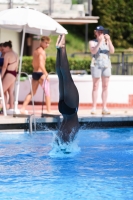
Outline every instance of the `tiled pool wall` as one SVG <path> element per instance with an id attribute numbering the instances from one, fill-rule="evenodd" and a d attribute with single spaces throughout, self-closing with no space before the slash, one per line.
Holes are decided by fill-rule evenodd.
<path id="1" fill-rule="evenodd" d="M 80 126 L 80 128 L 84 130 L 84 129 L 101 128 L 107 128 L 124 127 L 133 127 L 133 120 L 131 121 L 93 121 L 79 122 Z M 22 131 L 22 129 L 26 131 L 29 131 L 30 129 L 30 125 L 29 123 L 25 123 L 21 124 L 22 123 L 15 124 L 16 123 L 12 124 L 0 124 L 0 130 L 11 130 L 15 129 L 19 130 L 21 129 Z M 51 130 L 58 130 L 59 125 L 57 123 L 53 122 L 54 123 L 37 122 L 36 125 L 36 130 L 39 131 L 46 130 L 46 131 L 50 129 Z M 34 122 L 32 125 L 32 129 L 33 131 L 35 130 L 34 127 Z"/>

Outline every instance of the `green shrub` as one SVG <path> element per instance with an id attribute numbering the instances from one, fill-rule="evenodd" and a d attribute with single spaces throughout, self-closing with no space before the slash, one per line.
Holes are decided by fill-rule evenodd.
<path id="1" fill-rule="evenodd" d="M 69 57 L 68 59 L 70 70 L 86 70 L 90 75 L 90 60 L 86 59 L 82 59 L 74 58 Z M 29 74 L 32 74 L 33 69 L 32 66 L 32 57 L 25 57 L 27 56 L 23 57 L 22 66 L 22 72 L 25 72 Z M 56 58 L 54 57 L 47 57 L 46 62 L 46 68 L 49 74 L 50 73 L 55 73 L 55 68 Z"/>
<path id="2" fill-rule="evenodd" d="M 26 57 L 28 56 L 24 56 L 22 60 L 22 72 L 27 72 L 25 73 L 31 74 L 33 70 L 32 63 L 32 57 L 28 57 L 30 56 Z"/>

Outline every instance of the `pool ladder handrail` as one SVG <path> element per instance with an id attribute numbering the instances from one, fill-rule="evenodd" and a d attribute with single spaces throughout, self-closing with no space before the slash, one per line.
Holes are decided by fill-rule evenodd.
<path id="1" fill-rule="evenodd" d="M 30 83 L 30 88 L 32 96 L 32 100 L 33 114 L 29 116 L 28 120 L 29 122 L 29 132 L 32 133 L 33 128 L 32 127 L 32 123 L 34 119 L 34 130 L 36 133 L 36 122 L 35 115 L 34 102 L 33 89 L 32 91 L 31 79 L 30 79 L 28 74 L 26 72 L 22 72 L 19 74 L 23 74 L 27 76 Z M 43 109 L 44 97 L 44 93 L 43 95 L 42 108 L 42 112 L 41 116 L 42 118 L 45 117 L 52 117 L 56 119 L 57 121 L 58 128 L 60 125 L 60 115 L 45 114 L 43 113 Z"/>
<path id="2" fill-rule="evenodd" d="M 45 117 L 52 117 L 56 119 L 57 121 L 57 126 L 59 129 L 60 123 L 60 114 L 54 114 L 56 115 L 45 113 L 43 113 L 44 101 L 45 91 L 44 89 L 42 100 L 42 112 L 41 116 L 42 118 Z M 45 85 L 47 77 L 49 76 L 47 75 L 45 79 L 44 84 Z M 51 72 L 48 74 L 55 74 L 55 72 Z"/>
<path id="3" fill-rule="evenodd" d="M 31 79 L 27 73 L 25 72 L 20 72 L 20 76 L 22 74 L 26 75 L 27 79 L 28 78 L 30 85 L 30 89 L 32 97 L 32 102 L 33 114 L 30 115 L 28 120 L 29 122 L 29 132 L 32 133 L 32 122 L 34 118 L 34 129 L 36 133 L 36 126 L 35 113 L 34 102 L 33 89 L 32 91 Z"/>

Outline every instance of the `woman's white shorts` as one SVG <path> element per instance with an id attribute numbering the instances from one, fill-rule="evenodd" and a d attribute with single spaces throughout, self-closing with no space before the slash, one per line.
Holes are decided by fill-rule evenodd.
<path id="1" fill-rule="evenodd" d="M 109 68 L 101 68 L 95 67 L 91 67 L 91 74 L 93 78 L 99 78 L 104 76 L 105 77 L 110 77 L 111 75 L 111 68 L 107 67 Z"/>

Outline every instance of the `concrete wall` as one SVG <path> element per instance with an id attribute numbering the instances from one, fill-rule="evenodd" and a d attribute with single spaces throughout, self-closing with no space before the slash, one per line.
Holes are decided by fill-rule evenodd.
<path id="1" fill-rule="evenodd" d="M 19 54 L 20 52 L 20 33 L 18 33 L 14 31 L 6 29 L 0 29 L 0 43 L 4 43 L 3 42 L 11 40 L 12 41 L 13 49 L 15 52 Z"/>
<path id="2" fill-rule="evenodd" d="M 114 107 L 120 106 L 124 106 L 133 107 L 133 76 L 111 76 L 109 86 L 108 104 L 109 104 Z M 79 93 L 79 98 L 80 104 L 87 104 L 91 106 L 92 100 L 91 96 L 92 92 L 92 80 L 91 75 L 74 75 L 72 76 Z M 58 87 L 58 79 L 57 75 L 49 75 L 50 79 L 51 97 L 51 102 L 54 103 L 58 103 L 59 94 Z M 20 82 L 20 86 L 19 101 L 23 101 L 30 90 L 30 86 L 28 81 Z M 42 102 L 43 92 L 40 86 L 39 87 L 36 94 L 34 98 L 35 102 Z M 102 101 L 101 100 L 101 83 L 100 83 L 98 99 L 97 103 L 101 106 Z"/>
<path id="3" fill-rule="evenodd" d="M 15 8 L 19 6 L 27 7 L 37 9 L 35 10 L 42 11 L 40 12 L 46 11 L 46 13 L 48 13 L 49 7 L 49 0 L 13 0 L 12 7 Z M 10 8 L 10 4 L 8 0 L 0 0 L 0 11 L 7 9 L 9 9 Z"/>
<path id="4" fill-rule="evenodd" d="M 12 7 L 15 8 L 19 6 L 25 6 L 23 7 L 29 6 L 27 7 L 33 8 L 39 10 L 39 8 L 42 8 L 42 5 L 39 3 L 42 1 L 46 2 L 43 0 L 38 1 L 40 0 L 13 0 Z M 10 1 L 8 0 L 0 0 L 0 11 L 3 10 L 11 8 L 10 7 Z M 45 0 L 47 1 L 49 0 Z"/>

